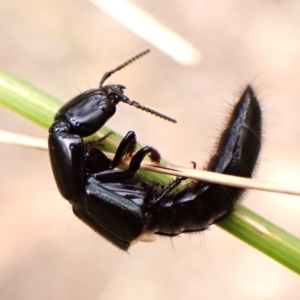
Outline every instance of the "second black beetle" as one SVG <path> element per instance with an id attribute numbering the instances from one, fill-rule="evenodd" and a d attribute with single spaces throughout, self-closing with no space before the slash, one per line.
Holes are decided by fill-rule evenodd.
<path id="1" fill-rule="evenodd" d="M 100 129 L 116 112 L 116 105 L 121 101 L 156 115 L 170 121 L 177 122 L 172 118 L 145 107 L 125 96 L 123 92 L 125 87 L 121 85 L 112 85 L 102 86 L 106 79 L 112 74 L 149 51 L 145 51 L 103 76 L 99 88 L 87 91 L 72 99 L 59 110 L 55 117 L 55 121 L 49 130 L 49 150 L 51 163 L 54 176 L 61 195 L 71 203 L 75 215 L 106 239 L 121 249 L 126 250 L 137 241 L 151 239 L 154 234 L 170 236 L 175 236 L 185 232 L 192 232 L 205 230 L 210 225 L 231 212 L 242 193 L 242 189 L 197 181 L 178 188 L 185 178 L 178 178 L 172 183 L 166 187 L 158 183 L 143 181 L 134 176 L 145 156 L 150 155 L 152 160 L 159 161 L 159 153 L 154 148 L 146 146 L 134 154 L 136 143 L 135 133 L 130 131 L 121 142 L 112 161 L 107 158 L 99 149 L 89 143 L 85 143 L 82 138 L 91 135 Z M 261 115 L 260 106 L 252 89 L 249 85 L 245 90 L 233 111 L 226 127 L 221 136 L 216 153 L 210 160 L 207 169 L 214 172 L 247 177 L 251 177 L 259 154 L 261 143 Z M 128 170 L 116 170 L 122 159 L 127 154 L 133 155 Z"/>

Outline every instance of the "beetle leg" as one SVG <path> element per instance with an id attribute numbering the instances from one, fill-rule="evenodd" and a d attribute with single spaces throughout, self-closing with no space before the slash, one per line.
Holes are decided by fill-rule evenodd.
<path id="1" fill-rule="evenodd" d="M 159 163 L 160 161 L 160 154 L 155 148 L 148 146 L 141 148 L 132 158 L 128 169 L 134 173 L 140 168 L 140 165 L 144 158 L 145 158 L 147 154 L 151 160 L 151 161 Z"/>
<path id="2" fill-rule="evenodd" d="M 157 150 L 151 147 L 147 146 L 141 149 L 132 157 L 128 170 L 108 170 L 106 169 L 105 171 L 94 174 L 93 173 L 93 178 L 103 183 L 106 182 L 106 183 L 111 182 L 120 182 L 133 178 L 135 174 L 138 170 L 140 167 L 140 165 L 144 158 L 148 155 L 150 156 L 151 160 L 153 160 L 159 163 L 160 155 Z"/>
<path id="3" fill-rule="evenodd" d="M 115 155 L 112 161 L 101 151 L 97 148 L 93 147 L 88 148 L 85 152 L 85 170 L 89 173 L 99 173 L 104 171 L 113 169 L 120 164 L 123 157 L 127 154 L 131 155 L 134 152 L 136 144 L 136 137 L 134 131 L 129 131 L 123 139 L 118 147 Z M 113 132 L 110 132 L 99 140 L 103 140 Z M 85 144 L 94 145 L 95 142 L 90 142 Z M 96 142 L 98 145 L 98 140 Z"/>
<path id="4" fill-rule="evenodd" d="M 119 145 L 117 149 L 113 160 L 111 164 L 111 168 L 113 169 L 118 166 L 121 162 L 122 158 L 127 154 L 131 157 L 134 152 L 136 147 L 137 142 L 135 133 L 133 131 L 129 131 L 123 139 Z"/>
<path id="5" fill-rule="evenodd" d="M 149 203 L 146 205 L 152 208 L 156 205 L 162 202 L 164 198 L 178 186 L 182 183 L 182 181 L 186 180 L 188 178 L 182 177 L 177 177 L 174 181 L 169 184 L 166 188 L 162 190 L 161 194 L 155 199 L 150 199 Z"/>

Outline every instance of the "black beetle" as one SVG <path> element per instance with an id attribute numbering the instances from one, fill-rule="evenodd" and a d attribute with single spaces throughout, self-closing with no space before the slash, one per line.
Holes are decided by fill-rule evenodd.
<path id="1" fill-rule="evenodd" d="M 113 70 L 104 74 L 99 87 L 80 94 L 61 107 L 55 116 L 55 120 L 49 131 L 49 150 L 52 169 L 60 194 L 72 204 L 74 214 L 98 233 L 120 249 L 126 250 L 137 241 L 153 239 L 154 234 L 169 236 L 175 236 L 185 232 L 192 232 L 205 230 L 213 223 L 232 212 L 243 191 L 242 189 L 197 181 L 191 181 L 186 185 L 179 186 L 186 178 L 178 178 L 169 185 L 165 187 L 158 183 L 144 181 L 136 177 L 135 174 L 146 155 L 150 155 L 152 160 L 159 161 L 160 156 L 157 150 L 147 146 L 134 153 L 136 145 L 136 137 L 133 131 L 128 132 L 118 147 L 113 160 L 109 160 L 99 149 L 92 144 L 83 142 L 83 138 L 95 133 L 115 114 L 117 104 L 122 101 L 170 121 L 177 122 L 172 118 L 145 107 L 125 96 L 123 92 L 125 87 L 121 85 L 103 85 L 106 79 L 112 74 L 148 52 L 148 49 Z M 261 143 L 261 111 L 253 89 L 248 85 L 234 109 L 228 123 L 220 138 L 215 156 L 213 155 L 206 169 L 214 172 L 247 177 L 251 177 L 259 154 Z M 128 170 L 116 170 L 122 159 L 127 154 L 133 155 Z"/>

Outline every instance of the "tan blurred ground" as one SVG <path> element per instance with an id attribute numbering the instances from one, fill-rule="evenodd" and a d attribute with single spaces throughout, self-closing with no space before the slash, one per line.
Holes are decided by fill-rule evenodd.
<path id="1" fill-rule="evenodd" d="M 229 107 L 247 82 L 255 86 L 264 108 L 264 142 L 257 177 L 271 181 L 298 184 L 300 173 L 300 1 L 154 1 L 140 0 L 134 2 L 187 39 L 201 50 L 203 57 L 201 64 L 191 67 L 182 66 L 133 34 L 87 1 L 54 0 L 18 1 L 1 0 L 0 5 L 0 67 L 22 78 L 64 101 L 89 87 L 96 86 L 104 72 L 116 66 L 134 54 L 148 47 L 153 48 L 150 55 L 113 76 L 109 81 L 127 85 L 127 93 L 131 98 L 174 117 L 180 122 L 173 125 L 120 104 L 117 115 L 107 124 L 114 130 L 124 134 L 129 130 L 135 130 L 141 143 L 154 146 L 169 160 L 177 164 L 188 166 L 193 159 L 201 166 L 207 159 Z M 68 203 L 62 199 L 56 188 L 50 168 L 47 153 L 10 146 L 0 145 L 1 166 L 0 183 L 0 299 L 34 300 L 39 299 L 145 299 L 299 299 L 300 283 L 298 276 L 214 226 L 206 233 L 184 236 L 171 240 L 166 238 L 150 244 L 139 244 L 130 249 L 130 254 L 122 253 L 94 233 L 73 216 Z M 300 198 L 253 192 L 249 192 L 244 198 L 244 204 L 300 238 Z M 0 128 L 43 138 L 47 138 L 47 132 L 0 107 Z"/>

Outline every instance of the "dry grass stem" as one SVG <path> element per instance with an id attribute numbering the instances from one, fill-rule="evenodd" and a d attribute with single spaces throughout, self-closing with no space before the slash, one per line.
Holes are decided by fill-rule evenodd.
<path id="1" fill-rule="evenodd" d="M 147 161 L 141 164 L 141 169 L 144 170 L 176 176 L 189 178 L 219 184 L 220 184 L 248 189 L 254 189 L 264 191 L 287 194 L 300 196 L 300 190 L 298 187 L 285 185 L 282 184 L 266 182 L 261 180 L 227 175 L 211 172 L 181 167 L 181 166 L 161 164 L 151 163 Z M 48 149 L 46 140 L 13 133 L 0 130 L 0 142 L 20 146 L 47 151 Z M 121 165 L 128 166 L 131 158 L 124 158 Z M 105 153 L 111 160 L 114 155 L 113 153 Z"/>

